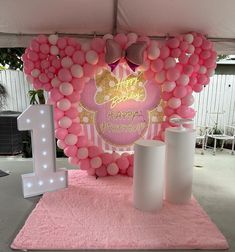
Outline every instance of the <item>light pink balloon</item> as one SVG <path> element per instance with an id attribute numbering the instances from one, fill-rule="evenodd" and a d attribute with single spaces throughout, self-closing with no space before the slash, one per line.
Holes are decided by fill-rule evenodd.
<path id="1" fill-rule="evenodd" d="M 172 68 L 176 66 L 176 60 L 174 58 L 170 57 L 169 57 L 165 59 L 164 64 L 164 68 L 167 69 Z"/>
<path id="2" fill-rule="evenodd" d="M 201 92 L 203 88 L 203 85 L 197 84 L 192 87 L 193 91 L 197 92 Z"/>
<path id="3" fill-rule="evenodd" d="M 77 155 L 78 159 L 84 159 L 88 158 L 88 151 L 87 147 L 80 147 L 82 148 L 78 148 L 77 153 Z"/>
<path id="4" fill-rule="evenodd" d="M 84 76 L 90 78 L 94 77 L 95 73 L 95 69 L 97 69 L 92 65 L 88 64 L 84 64 L 83 68 L 84 74 Z"/>
<path id="5" fill-rule="evenodd" d="M 179 57 L 181 54 L 182 53 L 180 49 L 178 48 L 174 49 L 172 49 L 170 54 L 171 56 L 171 57 L 175 58 L 179 58 Z"/>
<path id="6" fill-rule="evenodd" d="M 92 50 L 90 50 L 87 52 L 86 53 L 85 57 L 87 62 L 92 65 L 96 65 L 98 62 L 98 53 L 97 55 L 96 51 Z"/>
<path id="7" fill-rule="evenodd" d="M 48 83 L 49 81 L 49 79 L 45 73 L 41 73 L 38 78 L 39 78 L 39 80 L 43 83 Z"/>
<path id="8" fill-rule="evenodd" d="M 88 145 L 88 141 L 87 136 L 78 136 L 77 146 L 80 147 L 86 147 Z"/>
<path id="9" fill-rule="evenodd" d="M 172 92 L 162 92 L 162 98 L 164 101 L 168 101 L 173 95 Z"/>
<path id="10" fill-rule="evenodd" d="M 89 157 L 92 158 L 98 156 L 101 154 L 101 151 L 99 147 L 97 146 L 90 146 L 88 147 Z"/>
<path id="11" fill-rule="evenodd" d="M 77 136 L 73 134 L 68 134 L 65 138 L 64 140 L 67 145 L 75 145 L 77 142 Z"/>
<path id="12" fill-rule="evenodd" d="M 193 45 L 196 47 L 200 47 L 202 45 L 203 39 L 199 36 L 195 36 L 197 37 L 194 37 Z"/>
<path id="13" fill-rule="evenodd" d="M 58 78 L 63 82 L 70 82 L 72 80 L 72 76 L 70 71 L 68 69 L 64 68 L 63 68 L 59 70 L 58 74 Z"/>
<path id="14" fill-rule="evenodd" d="M 116 160 L 116 162 L 120 170 L 126 170 L 129 166 L 129 161 L 127 157 L 123 156 L 119 158 Z"/>
<path id="15" fill-rule="evenodd" d="M 107 172 L 109 175 L 114 176 L 114 175 L 118 174 L 119 170 L 118 165 L 115 163 L 110 163 L 107 167 Z"/>
<path id="16" fill-rule="evenodd" d="M 184 40 L 189 43 L 191 44 L 192 42 L 193 44 L 194 36 L 191 34 L 185 34 L 184 36 Z"/>
<path id="17" fill-rule="evenodd" d="M 184 65 L 183 68 L 183 73 L 189 76 L 191 76 L 193 74 L 194 68 L 193 66 L 189 65 Z"/>
<path id="18" fill-rule="evenodd" d="M 162 84 L 166 79 L 166 72 L 163 70 L 161 71 L 157 73 L 156 72 L 155 78 L 156 82 L 160 84 Z"/>
<path id="19" fill-rule="evenodd" d="M 49 94 L 49 96 L 52 100 L 53 101 L 55 102 L 63 98 L 63 96 L 59 91 L 57 88 L 53 88 L 53 90 L 52 88 Z"/>
<path id="20" fill-rule="evenodd" d="M 96 173 L 96 169 L 92 168 L 90 168 L 87 170 L 87 174 L 90 176 L 94 176 Z"/>
<path id="21" fill-rule="evenodd" d="M 82 78 L 77 79 L 73 78 L 73 80 L 71 82 L 75 90 L 82 91 L 85 85 L 85 80 Z"/>
<path id="22" fill-rule="evenodd" d="M 176 80 L 177 85 L 180 85 L 185 86 L 189 83 L 189 79 L 190 80 L 188 75 L 184 74 L 181 74 L 177 81 Z"/>
<path id="23" fill-rule="evenodd" d="M 70 95 L 66 97 L 71 101 L 69 102 L 73 103 L 78 102 L 80 99 L 80 91 L 78 90 L 77 90 L 73 91 L 74 92 Z"/>
<path id="24" fill-rule="evenodd" d="M 40 51 L 40 47 L 38 42 L 34 39 L 33 39 L 30 44 L 30 49 L 36 52 L 39 52 Z"/>
<path id="25" fill-rule="evenodd" d="M 65 144 L 63 140 L 57 140 L 57 146 L 61 149 L 67 148 L 65 147 L 68 145 Z"/>
<path id="26" fill-rule="evenodd" d="M 210 58 L 211 56 L 211 52 L 208 50 L 203 50 L 200 54 L 200 58 L 205 59 L 203 60 Z"/>
<path id="27" fill-rule="evenodd" d="M 179 48 L 183 51 L 186 51 L 187 50 L 189 45 L 188 42 L 184 41 L 181 41 L 180 44 Z"/>
<path id="28" fill-rule="evenodd" d="M 36 61 L 40 58 L 39 57 L 38 53 L 34 52 L 35 51 L 30 51 L 27 55 L 28 59 L 32 61 Z"/>
<path id="29" fill-rule="evenodd" d="M 83 65 L 85 62 L 85 56 L 84 52 L 79 50 L 80 51 L 75 51 L 72 57 L 72 58 L 74 62 L 75 63 L 81 65 Z"/>
<path id="30" fill-rule="evenodd" d="M 82 130 L 82 127 L 79 123 L 73 122 L 68 129 L 68 132 L 73 134 L 77 135 L 81 134 Z"/>
<path id="31" fill-rule="evenodd" d="M 143 73 L 144 77 L 146 80 L 150 80 L 154 78 L 155 74 L 153 71 L 149 70 L 148 70 Z"/>
<path id="32" fill-rule="evenodd" d="M 59 53 L 59 48 L 56 46 L 54 45 L 50 47 L 50 53 L 53 55 L 58 55 Z"/>
<path id="33" fill-rule="evenodd" d="M 164 59 L 168 57 L 170 54 L 170 49 L 168 47 L 164 46 L 160 48 L 160 58 Z"/>
<path id="34" fill-rule="evenodd" d="M 176 68 L 171 68 L 167 70 L 166 75 L 167 79 L 170 81 L 176 81 L 180 76 L 180 71 Z"/>
<path id="35" fill-rule="evenodd" d="M 170 47 L 168 48 L 173 48 L 171 49 L 179 47 L 180 43 L 180 42 L 177 38 L 174 38 L 170 39 L 165 43 Z"/>
<path id="36" fill-rule="evenodd" d="M 57 128 L 55 131 L 55 136 L 57 139 L 64 140 L 64 139 L 67 135 L 68 133 L 67 129 L 63 128 Z"/>
<path id="37" fill-rule="evenodd" d="M 194 103 L 194 98 L 192 94 L 191 94 L 189 95 L 188 95 L 183 98 L 182 97 L 182 101 L 181 99 L 183 105 L 190 106 Z"/>
<path id="38" fill-rule="evenodd" d="M 172 115 L 173 113 L 174 115 L 174 109 L 171 108 L 167 106 L 164 108 L 164 115 L 166 115 L 168 117 Z"/>
<path id="39" fill-rule="evenodd" d="M 176 83 L 172 81 L 168 81 L 164 83 L 162 87 L 162 90 L 168 92 L 169 92 L 173 91 L 176 86 Z"/>
<path id="40" fill-rule="evenodd" d="M 150 60 L 154 60 L 158 58 L 160 55 L 160 50 L 156 41 L 151 41 L 150 45 L 147 50 L 147 55 Z"/>
<path id="41" fill-rule="evenodd" d="M 64 57 L 61 61 L 61 64 L 63 68 L 70 68 L 73 64 L 73 62 L 71 58 L 67 56 L 68 57 Z"/>
<path id="42" fill-rule="evenodd" d="M 91 168 L 90 164 L 90 160 L 88 159 L 84 159 L 79 161 L 79 165 L 81 170 L 87 170 Z"/>
<path id="43" fill-rule="evenodd" d="M 107 165 L 114 161 L 113 157 L 111 153 L 102 153 L 100 157 L 101 157 L 102 161 L 103 164 L 106 165 Z"/>
<path id="44" fill-rule="evenodd" d="M 65 155 L 68 157 L 76 157 L 77 151 L 77 147 L 73 145 L 69 145 L 71 146 L 67 146 L 64 150 Z"/>
<path id="45" fill-rule="evenodd" d="M 35 78 L 37 78 L 40 74 L 40 70 L 38 69 L 34 69 L 31 71 L 31 75 Z"/>
<path id="46" fill-rule="evenodd" d="M 196 54 L 192 54 L 189 59 L 189 63 L 192 65 L 194 65 L 198 64 L 199 60 L 199 56 Z"/>
<path id="47" fill-rule="evenodd" d="M 72 125 L 72 121 L 69 117 L 65 116 L 61 118 L 58 122 L 59 126 L 62 128 L 68 128 Z"/>
<path id="48" fill-rule="evenodd" d="M 97 156 L 98 157 L 91 158 L 90 162 L 90 166 L 95 169 L 99 168 L 100 166 L 101 168 L 102 162 L 101 158 Z"/>
<path id="49" fill-rule="evenodd" d="M 73 93 L 73 88 L 72 84 L 67 82 L 64 82 L 60 84 L 59 89 L 61 93 L 61 94 L 65 95 L 69 95 Z"/>
<path id="50" fill-rule="evenodd" d="M 81 65 L 75 64 L 73 66 L 72 64 L 71 70 L 72 76 L 76 78 L 80 78 L 83 77 L 83 73 L 84 75 L 83 70 L 83 69 Z"/>
<path id="51" fill-rule="evenodd" d="M 181 103 L 181 100 L 178 98 L 173 97 L 169 99 L 167 103 L 168 106 L 173 109 L 178 109 L 176 108 L 180 107 Z"/>
<path id="52" fill-rule="evenodd" d="M 71 107 L 71 103 L 68 99 L 64 98 L 58 101 L 57 102 L 57 107 L 63 111 L 69 110 Z"/>

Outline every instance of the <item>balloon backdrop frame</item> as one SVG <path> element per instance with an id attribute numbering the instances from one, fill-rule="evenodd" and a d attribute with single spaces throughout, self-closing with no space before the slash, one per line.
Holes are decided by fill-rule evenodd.
<path id="1" fill-rule="evenodd" d="M 156 41 L 144 36 L 139 36 L 135 33 L 110 35 L 109 33 L 101 38 L 95 38 L 81 44 L 76 38 L 64 37 L 59 37 L 55 34 L 47 36 L 41 35 L 33 39 L 22 57 L 24 64 L 24 71 L 29 82 L 33 84 L 35 89 L 42 89 L 49 93 L 48 104 L 54 104 L 55 135 L 58 140 L 56 145 L 63 150 L 70 163 L 74 165 L 79 165 L 82 170 L 87 170 L 87 174 L 99 176 L 122 174 L 133 176 L 133 155 L 125 153 L 121 156 L 117 153 L 106 153 L 87 139 L 82 130 L 82 126 L 78 119 L 78 103 L 84 87 L 89 80 L 104 69 L 113 70 L 117 64 L 127 63 L 133 71 L 142 71 L 146 80 L 155 79 L 156 83 L 161 86 L 161 97 L 165 102 L 164 112 L 165 120 L 161 125 L 161 131 L 153 138 L 163 140 L 165 128 L 176 125 L 169 120 L 174 117 L 190 119 L 194 117 L 195 112 L 190 106 L 194 103 L 193 92 L 201 92 L 204 86 L 208 84 L 211 76 L 213 76 L 216 65 L 217 54 L 211 41 L 201 34 L 193 32 L 160 41 Z M 134 60 L 128 59 L 126 50 L 133 45 L 138 43 L 141 45 L 134 55 Z M 115 50 L 112 47 L 112 40 L 122 53 L 111 58 L 107 55 L 110 51 L 115 54 Z"/>

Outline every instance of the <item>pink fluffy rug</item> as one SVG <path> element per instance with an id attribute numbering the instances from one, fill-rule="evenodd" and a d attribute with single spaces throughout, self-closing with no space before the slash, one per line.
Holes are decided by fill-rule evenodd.
<path id="1" fill-rule="evenodd" d="M 100 178 L 96 179 L 88 176 L 82 171 L 69 171 L 69 188 L 57 191 L 46 193 L 42 198 L 27 220 L 25 224 L 13 242 L 10 248 L 23 250 L 30 249 L 52 249 L 56 250 L 91 249 L 224 249 L 228 248 L 227 241 L 217 228 L 211 221 L 194 198 L 188 205 L 173 205 L 165 202 L 162 210 L 157 213 L 148 213 L 137 210 L 132 206 L 132 178 L 121 176 Z"/>

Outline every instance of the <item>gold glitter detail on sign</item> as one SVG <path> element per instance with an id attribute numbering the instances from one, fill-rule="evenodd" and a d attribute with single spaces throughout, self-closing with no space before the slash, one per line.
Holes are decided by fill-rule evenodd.
<path id="1" fill-rule="evenodd" d="M 96 103 L 100 105 L 111 101 L 110 109 L 114 108 L 118 104 L 127 100 L 144 101 L 146 96 L 144 85 L 145 80 L 142 73 L 138 75 L 131 74 L 126 78 L 121 80 L 117 80 L 116 77 L 111 74 L 109 70 L 104 70 L 102 73 L 96 76 L 96 81 L 97 91 L 95 95 L 95 99 Z"/>
<path id="2" fill-rule="evenodd" d="M 79 119 L 80 123 L 85 124 L 94 124 L 94 118 L 95 112 L 90 111 L 84 107 L 80 102 L 79 105 L 79 109 L 78 107 L 79 115 Z"/>
<path id="3" fill-rule="evenodd" d="M 165 102 L 161 99 L 161 102 L 160 103 L 154 110 L 150 111 L 149 116 L 150 114 L 150 123 L 160 123 L 164 121 L 164 111 L 163 111 L 165 106 Z"/>

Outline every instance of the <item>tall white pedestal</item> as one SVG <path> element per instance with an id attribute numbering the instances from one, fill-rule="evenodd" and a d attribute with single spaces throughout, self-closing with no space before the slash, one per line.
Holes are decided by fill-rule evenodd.
<path id="1" fill-rule="evenodd" d="M 193 171 L 195 146 L 196 132 L 194 129 L 187 129 L 182 127 L 180 128 L 170 128 L 166 129 L 165 137 L 166 147 L 166 163 L 165 186 L 165 197 L 167 201 L 178 204 L 187 203 L 191 199 Z"/>
<path id="2" fill-rule="evenodd" d="M 163 193 L 164 177 L 165 153 L 165 143 L 160 141 L 150 140 L 140 140 L 135 143 L 134 148 L 134 165 L 133 188 L 134 206 L 139 209 L 143 211 L 156 211 L 162 208 Z"/>

